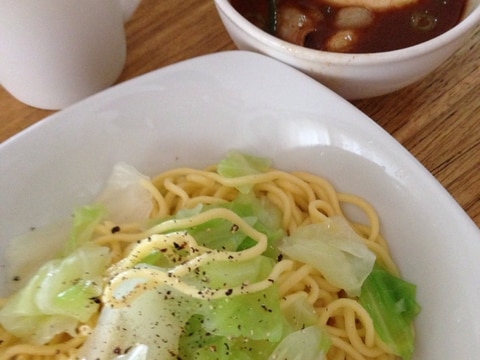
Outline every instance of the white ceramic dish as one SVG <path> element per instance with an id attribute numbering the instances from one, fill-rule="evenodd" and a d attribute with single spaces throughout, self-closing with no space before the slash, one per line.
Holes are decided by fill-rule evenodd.
<path id="1" fill-rule="evenodd" d="M 356 99 L 367 98 L 386 94 L 398 90 L 414 83 L 425 77 L 438 67 L 460 47 L 472 32 L 480 23 L 480 0 L 468 0 L 463 19 L 458 25 L 445 33 L 431 40 L 415 46 L 399 50 L 372 54 L 344 54 L 308 49 L 282 40 L 263 31 L 248 21 L 233 8 L 229 0 L 215 0 L 215 5 L 228 33 L 239 49 L 258 52 L 272 57 L 292 66 L 313 77 L 346 99 Z"/>
<path id="2" fill-rule="evenodd" d="M 380 212 L 383 230 L 405 278 L 418 284 L 418 299 L 423 308 L 416 323 L 418 340 L 414 359 L 427 360 L 450 359 L 475 359 L 480 352 L 480 261 L 480 231 L 451 197 L 414 157 L 376 124 L 348 103 L 310 78 L 283 64 L 264 56 L 246 52 L 234 51 L 207 56 L 164 68 L 107 90 L 53 115 L 0 145 L 0 250 L 3 255 L 7 239 L 30 228 L 68 217 L 73 207 L 92 200 L 116 161 L 126 161 L 149 175 L 166 168 L 184 165 L 202 167 L 216 161 L 229 149 L 235 148 L 274 158 L 275 166 L 285 169 L 302 169 L 325 175 L 342 191 L 357 193 L 368 199 Z"/>

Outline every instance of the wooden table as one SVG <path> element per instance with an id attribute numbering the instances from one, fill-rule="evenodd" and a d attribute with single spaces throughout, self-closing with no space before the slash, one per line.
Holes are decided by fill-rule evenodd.
<path id="1" fill-rule="evenodd" d="M 390 95 L 354 102 L 352 103 L 376 121 L 409 150 L 447 189 L 480 227 L 480 26 L 466 44 L 451 58 L 437 70 L 420 82 Z M 212 0 L 144 0 L 126 27 L 128 50 L 127 63 L 118 83 L 167 65 L 204 54 L 236 49 L 220 21 Z M 54 112 L 29 107 L 12 98 L 6 91 L 0 88 L 0 142 Z"/>

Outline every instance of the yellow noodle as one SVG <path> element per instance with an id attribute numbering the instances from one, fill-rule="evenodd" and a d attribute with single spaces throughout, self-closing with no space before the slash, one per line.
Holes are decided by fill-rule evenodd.
<path id="1" fill-rule="evenodd" d="M 282 283 L 279 288 L 279 292 L 280 296 L 284 296 L 291 288 L 295 286 L 304 278 L 309 274 L 311 270 L 311 266 L 307 264 L 305 264 L 300 268 L 289 274 L 289 275 L 286 279 L 285 276 L 282 280 Z"/>
<path id="2" fill-rule="evenodd" d="M 315 200 L 309 203 L 308 210 L 309 216 L 312 223 L 320 223 L 324 221 L 329 217 L 334 216 L 335 212 L 331 205 L 327 202 L 323 200 Z"/>
<path id="3" fill-rule="evenodd" d="M 347 341 L 345 339 L 334 336 L 331 337 L 332 345 L 335 347 L 337 347 L 342 350 L 345 354 L 345 358 L 348 359 L 361 360 L 365 360 L 365 357 L 353 346 Z"/>
<path id="4" fill-rule="evenodd" d="M 64 353 L 70 349 L 74 349 L 80 346 L 83 342 L 85 338 L 83 336 L 79 336 L 71 339 L 62 343 L 51 345 L 40 345 L 20 344 L 11 346 L 4 352 L 0 354 L 0 360 L 11 359 L 15 359 L 18 355 L 27 356 L 24 358 L 35 358 L 34 356 L 52 357 Z"/>
<path id="5" fill-rule="evenodd" d="M 337 311 L 342 310 L 342 308 L 347 308 L 351 309 L 355 312 L 357 317 L 362 323 L 366 331 L 365 338 L 367 344 L 374 344 L 375 333 L 372 321 L 366 310 L 359 304 L 356 300 L 347 298 L 342 298 L 336 300 L 329 304 L 323 309 L 323 313 L 320 314 L 320 320 L 319 320 L 321 324 L 327 324 L 329 318 Z"/>
<path id="6" fill-rule="evenodd" d="M 325 179 L 309 173 L 301 172 L 295 172 L 294 175 L 307 182 L 317 193 L 318 199 L 322 199 L 328 201 L 332 205 L 335 210 L 335 215 L 341 215 L 342 213 L 340 203 L 338 199 L 338 195 L 335 189 L 332 184 Z"/>
<path id="7" fill-rule="evenodd" d="M 338 197 L 339 201 L 343 201 L 343 202 L 352 204 L 363 210 L 367 216 L 369 220 L 369 227 L 370 233 L 367 239 L 372 241 L 377 238 L 380 232 L 379 229 L 379 219 L 373 207 L 365 200 L 357 196 L 349 194 L 338 193 Z"/>
<path id="8" fill-rule="evenodd" d="M 290 203 L 288 198 L 286 194 L 279 189 L 272 183 L 266 183 L 261 186 L 256 187 L 256 190 L 260 192 L 266 192 L 268 197 L 270 201 L 276 205 L 282 212 L 283 216 L 282 217 L 282 224 L 285 229 L 289 229 L 291 223 L 292 213 L 293 209 L 290 207 Z"/>
<path id="9" fill-rule="evenodd" d="M 155 209 L 157 210 L 151 215 L 153 215 L 157 217 L 164 217 L 168 216 L 167 208 L 166 204 L 165 199 L 155 186 L 150 182 L 148 181 L 142 181 L 142 185 L 149 191 L 155 201 L 156 205 Z"/>

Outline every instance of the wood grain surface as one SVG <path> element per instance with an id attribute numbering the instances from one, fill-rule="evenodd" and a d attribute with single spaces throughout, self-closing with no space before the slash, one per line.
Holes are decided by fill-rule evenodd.
<path id="1" fill-rule="evenodd" d="M 418 159 L 440 182 L 480 227 L 480 28 L 478 26 L 464 46 L 439 68 L 419 82 L 404 89 L 388 95 L 352 102 L 355 106 L 368 115 L 394 137 Z M 170 64 L 205 54 L 236 49 L 221 23 L 212 0 L 142 0 L 140 7 L 126 25 L 127 45 L 128 54 L 125 68 L 117 82 L 121 82 Z M 0 143 L 54 112 L 30 107 L 16 100 L 0 86 Z"/>

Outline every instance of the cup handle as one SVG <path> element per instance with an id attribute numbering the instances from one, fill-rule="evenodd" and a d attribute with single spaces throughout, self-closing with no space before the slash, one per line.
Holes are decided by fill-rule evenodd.
<path id="1" fill-rule="evenodd" d="M 142 0 L 118 0 L 122 9 L 123 14 L 124 22 L 127 22 L 131 17 L 139 5 L 141 1 Z"/>

